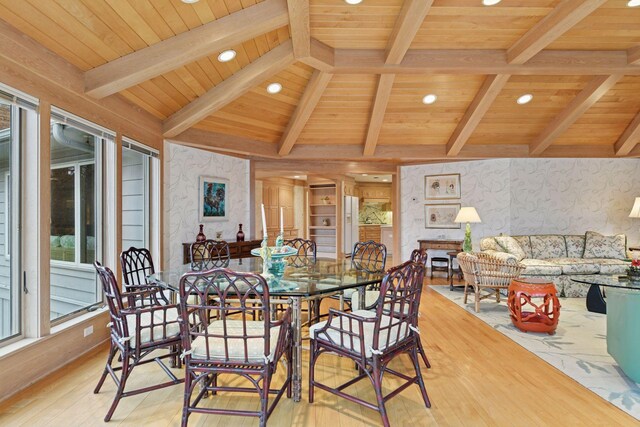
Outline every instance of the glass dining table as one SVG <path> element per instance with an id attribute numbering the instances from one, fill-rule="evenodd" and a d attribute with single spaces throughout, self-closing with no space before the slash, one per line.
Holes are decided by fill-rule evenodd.
<path id="1" fill-rule="evenodd" d="M 318 258 L 316 262 L 301 266 L 287 265 L 282 275 L 274 276 L 270 274 L 267 278 L 269 294 L 281 304 L 283 298 L 287 298 L 292 308 L 292 320 L 294 340 L 293 345 L 293 371 L 292 375 L 293 397 L 295 402 L 299 402 L 301 398 L 302 384 L 302 314 L 301 305 L 303 301 L 321 298 L 348 289 L 357 288 L 359 294 L 360 309 L 364 308 L 366 286 L 382 282 L 383 274 L 368 273 L 354 269 L 349 259 L 339 260 Z M 190 264 L 185 264 L 175 269 L 157 272 L 148 277 L 148 281 L 170 290 L 174 303 L 177 298 L 179 282 L 182 275 L 193 270 Z M 262 259 L 258 257 L 248 258 L 231 259 L 227 268 L 234 271 L 243 272 L 262 273 Z"/>

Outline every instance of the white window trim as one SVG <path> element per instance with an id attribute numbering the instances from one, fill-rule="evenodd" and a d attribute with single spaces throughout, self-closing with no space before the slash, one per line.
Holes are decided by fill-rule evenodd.
<path id="1" fill-rule="evenodd" d="M 11 175 L 10 171 L 4 172 L 4 202 L 5 210 L 4 233 L 4 253 L 5 259 L 10 260 L 10 247 L 11 231 L 9 222 L 10 208 L 10 184 L 9 179 Z"/>

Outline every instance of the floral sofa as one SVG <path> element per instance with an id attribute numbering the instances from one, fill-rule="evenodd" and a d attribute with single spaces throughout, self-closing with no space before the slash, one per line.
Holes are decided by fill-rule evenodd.
<path id="1" fill-rule="evenodd" d="M 552 280 L 558 291 L 559 296 L 568 297 L 585 297 L 589 286 L 573 282 L 571 279 L 581 275 L 601 274 L 618 275 L 625 274 L 626 270 L 630 264 L 625 235 L 605 236 L 596 232 L 588 231 L 583 235 L 542 235 L 500 236 L 483 238 L 480 243 L 480 247 L 483 252 L 492 254 L 500 258 L 519 262 L 527 266 L 522 275 L 529 277 L 538 277 Z"/>

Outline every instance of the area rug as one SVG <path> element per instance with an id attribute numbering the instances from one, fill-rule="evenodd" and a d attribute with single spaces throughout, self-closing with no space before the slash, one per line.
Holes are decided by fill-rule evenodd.
<path id="1" fill-rule="evenodd" d="M 561 371 L 585 387 L 639 420 L 640 420 L 640 385 L 627 377 L 620 369 L 612 357 L 606 351 L 606 315 L 587 312 L 584 298 L 560 298 L 561 307 L 560 322 L 555 335 L 532 333 L 523 333 L 513 326 L 510 320 L 505 297 L 499 304 L 490 299 L 481 302 L 481 313 L 475 313 L 472 295 L 467 305 L 463 304 L 463 293 L 459 290 L 451 291 L 448 286 L 429 286 L 435 291 L 447 298 L 503 334 Z"/>

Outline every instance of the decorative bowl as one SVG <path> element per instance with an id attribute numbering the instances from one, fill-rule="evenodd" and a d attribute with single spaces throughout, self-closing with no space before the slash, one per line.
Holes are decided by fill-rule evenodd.
<path id="1" fill-rule="evenodd" d="M 297 254 L 297 250 L 289 246 L 283 245 L 279 252 L 276 252 L 276 247 L 269 247 L 271 250 L 271 256 L 272 260 L 276 260 L 280 259 Z M 261 257 L 261 248 L 256 248 L 251 250 L 251 255 Z"/>

